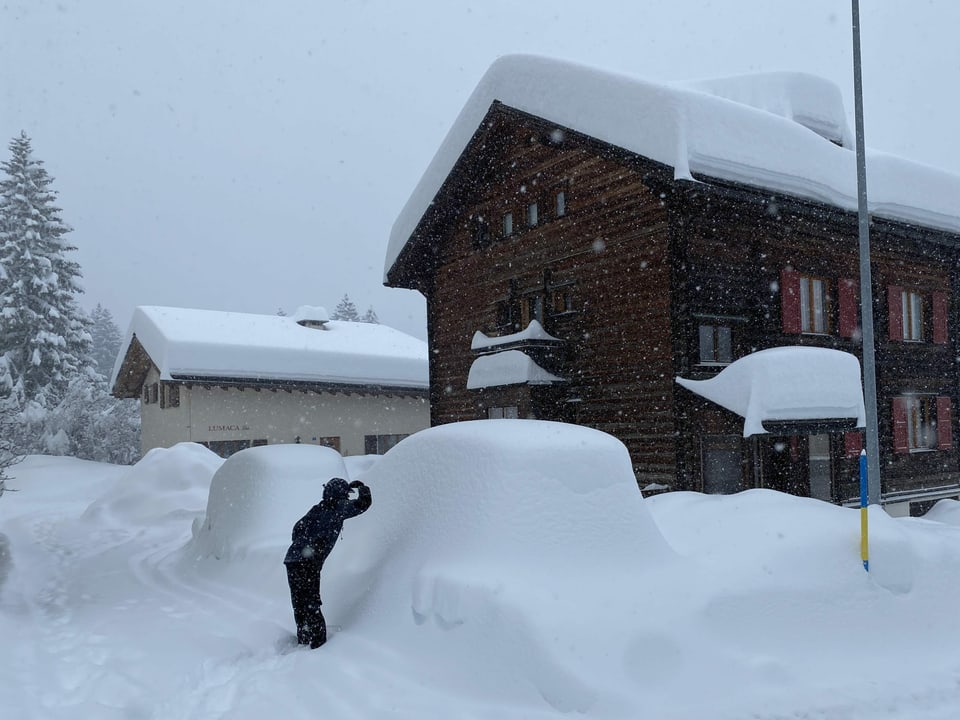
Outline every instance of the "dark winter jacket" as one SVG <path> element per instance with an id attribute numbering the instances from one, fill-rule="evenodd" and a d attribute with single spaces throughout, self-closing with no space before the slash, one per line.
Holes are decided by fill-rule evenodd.
<path id="1" fill-rule="evenodd" d="M 365 485 L 359 485 L 357 499 L 343 498 L 325 499 L 311 508 L 294 526 L 292 533 L 292 541 L 284 560 L 285 564 L 308 562 L 316 563 L 321 566 L 333 548 L 341 532 L 345 520 L 365 512 L 372 504 L 371 490 Z"/>

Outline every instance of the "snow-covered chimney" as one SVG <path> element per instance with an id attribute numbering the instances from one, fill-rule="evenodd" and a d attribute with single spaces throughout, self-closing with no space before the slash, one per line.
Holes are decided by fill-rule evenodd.
<path id="1" fill-rule="evenodd" d="M 308 306 L 304 305 L 297 308 L 293 318 L 299 325 L 310 328 L 321 329 L 325 329 L 325 325 L 329 320 L 329 316 L 327 311 L 324 307 L 318 306 Z"/>

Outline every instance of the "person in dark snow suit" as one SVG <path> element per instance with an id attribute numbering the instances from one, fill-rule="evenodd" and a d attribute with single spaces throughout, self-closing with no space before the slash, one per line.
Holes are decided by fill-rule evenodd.
<path id="1" fill-rule="evenodd" d="M 292 541 L 284 560 L 286 568 L 297 632 L 298 643 L 316 648 L 326 643 L 326 624 L 321 609 L 320 586 L 320 575 L 323 564 L 339 537 L 345 520 L 365 512 L 373 504 L 370 488 L 358 480 L 350 483 L 340 478 L 334 478 L 325 484 L 322 502 L 313 506 L 294 526 L 292 533 Z M 357 490 L 357 498 L 350 498 L 351 490 Z"/>

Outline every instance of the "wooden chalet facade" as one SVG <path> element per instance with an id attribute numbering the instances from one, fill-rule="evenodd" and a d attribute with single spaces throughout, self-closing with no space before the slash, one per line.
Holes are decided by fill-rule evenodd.
<path id="1" fill-rule="evenodd" d="M 678 385 L 674 378 L 706 379 L 746 354 L 778 346 L 807 345 L 843 350 L 860 357 L 857 218 L 856 211 L 768 187 L 694 172 L 683 178 L 668 164 L 493 99 L 422 213 L 413 215 L 386 266 L 386 285 L 419 290 L 427 299 L 431 424 L 495 417 L 528 417 L 583 424 L 615 435 L 628 447 L 640 488 L 730 492 L 760 486 L 842 503 L 858 497 L 857 467 L 863 431 L 837 424 L 786 423 L 745 439 L 742 418 Z M 871 227 L 883 500 L 892 513 L 919 513 L 938 498 L 957 497 L 960 484 L 956 430 L 960 236 L 955 232 L 874 216 Z M 472 367 L 479 357 L 517 349 L 554 381 L 508 381 L 468 386 Z M 546 333 L 524 333 L 535 319 Z M 840 144 L 827 133 L 816 141 Z"/>

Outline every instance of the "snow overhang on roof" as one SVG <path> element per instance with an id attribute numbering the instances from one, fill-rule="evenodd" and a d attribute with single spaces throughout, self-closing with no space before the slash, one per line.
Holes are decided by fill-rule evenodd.
<path id="1" fill-rule="evenodd" d="M 563 378 L 553 375 L 542 368 L 533 360 L 520 350 L 506 350 L 501 352 L 480 356 L 474 360 L 469 371 L 467 382 L 467 389 L 478 389 L 516 384 L 545 385 L 564 382 Z"/>
<path id="2" fill-rule="evenodd" d="M 249 384 L 286 383 L 357 386 L 425 391 L 428 387 L 428 355 L 426 342 L 389 327 L 374 323 L 331 321 L 323 323 L 324 330 L 301 326 L 294 317 L 223 312 L 180 308 L 140 306 L 135 309 L 120 356 L 114 369 L 111 387 L 118 391 L 118 378 L 135 364 L 141 369 L 145 363 L 133 361 L 133 351 L 139 348 L 159 370 L 161 380 L 200 381 L 204 379 L 245 381 Z M 303 314 L 316 320 L 321 316 L 315 307 Z M 123 384 L 129 393 L 130 378 L 125 376 Z"/>
<path id="3" fill-rule="evenodd" d="M 857 421 L 846 423 L 852 427 L 865 427 L 865 413 L 859 360 L 852 354 L 832 349 L 794 346 L 774 348 L 755 352 L 733 362 L 713 378 L 699 381 L 677 377 L 676 382 L 687 389 L 745 418 L 743 437 L 767 433 L 763 423 L 782 425 L 807 421 Z"/>
<path id="4" fill-rule="evenodd" d="M 495 101 L 673 168 L 675 179 L 718 179 L 827 204 L 853 212 L 858 208 L 856 163 L 839 89 L 830 81 L 800 73 L 778 73 L 684 84 L 651 83 L 566 62 L 539 57 L 517 55 L 502 57 L 492 64 L 468 100 L 394 224 L 385 257 L 384 280 Z M 867 164 L 870 211 L 873 215 L 952 232 L 960 232 L 960 176 L 878 152 L 867 151 Z"/>

